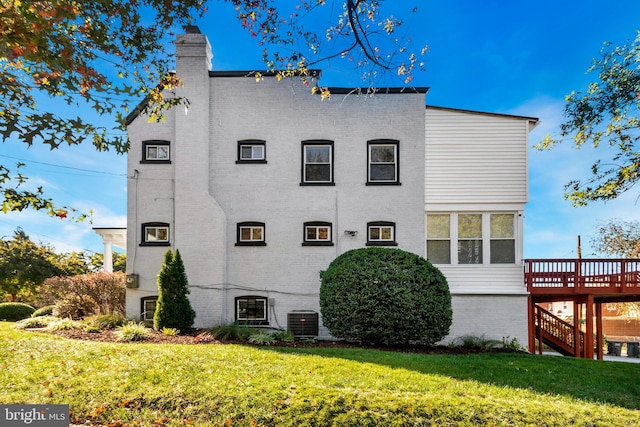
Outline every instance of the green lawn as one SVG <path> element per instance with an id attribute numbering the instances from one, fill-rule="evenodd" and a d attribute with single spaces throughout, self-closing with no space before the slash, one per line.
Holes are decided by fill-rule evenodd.
<path id="1" fill-rule="evenodd" d="M 189 345 L 119 344 L 73 341 L 45 334 L 14 330 L 12 323 L 0 323 L 0 403 L 70 404 L 73 421 L 118 426 L 159 426 L 163 425 L 234 426 L 455 426 L 478 425 L 511 426 L 627 426 L 640 424 L 640 365 L 515 354 L 485 354 L 446 356 L 331 348 L 265 348 L 211 344 Z"/>

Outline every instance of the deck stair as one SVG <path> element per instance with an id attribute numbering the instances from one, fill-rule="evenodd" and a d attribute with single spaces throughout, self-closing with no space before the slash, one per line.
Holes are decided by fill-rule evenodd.
<path id="1" fill-rule="evenodd" d="M 576 349 L 575 341 L 576 329 L 573 325 L 556 316 L 550 312 L 536 305 L 535 308 L 535 332 L 538 339 L 539 343 L 543 343 L 565 356 L 584 357 L 584 342 L 585 336 L 584 332 L 578 330 L 578 345 Z"/>

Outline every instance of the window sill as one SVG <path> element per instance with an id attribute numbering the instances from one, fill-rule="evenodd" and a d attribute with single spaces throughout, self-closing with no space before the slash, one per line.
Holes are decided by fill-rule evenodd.
<path id="1" fill-rule="evenodd" d="M 368 242 L 367 241 L 366 246 L 398 246 L 398 243 L 396 242 Z"/>
<path id="2" fill-rule="evenodd" d="M 144 159 L 140 161 L 140 164 L 171 164 L 171 160 L 150 160 Z"/>
<path id="3" fill-rule="evenodd" d="M 234 163 L 239 164 L 267 164 L 267 160 L 238 160 Z"/>
<path id="4" fill-rule="evenodd" d="M 337 185 L 333 182 L 302 182 L 301 181 L 300 186 L 334 186 Z"/>
<path id="5" fill-rule="evenodd" d="M 326 246 L 324 247 L 334 246 L 334 243 L 332 242 L 304 242 L 303 241 L 302 246 Z"/>
<path id="6" fill-rule="evenodd" d="M 237 242 L 236 241 L 235 246 L 265 246 L 267 245 L 266 242 Z"/>
<path id="7" fill-rule="evenodd" d="M 142 242 L 138 245 L 141 246 L 171 246 L 171 243 L 169 242 Z"/>
<path id="8" fill-rule="evenodd" d="M 383 182 L 372 181 L 368 181 L 366 184 L 366 186 L 398 186 L 403 185 L 399 182 L 387 182 L 381 181 Z"/>

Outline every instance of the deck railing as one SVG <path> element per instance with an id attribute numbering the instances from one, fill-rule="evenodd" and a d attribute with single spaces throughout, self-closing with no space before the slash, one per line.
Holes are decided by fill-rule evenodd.
<path id="1" fill-rule="evenodd" d="M 552 338 L 553 344 L 559 345 L 565 352 L 574 356 L 581 357 L 584 351 L 584 332 L 578 331 L 579 337 L 578 353 L 576 356 L 575 341 L 575 330 L 574 326 L 540 307 L 536 305 L 535 310 L 536 325 L 538 328 L 538 337 L 541 342 L 543 338 L 543 333 L 547 334 Z"/>
<path id="2" fill-rule="evenodd" d="M 573 293 L 640 293 L 640 259 L 524 259 L 525 283 L 529 292 L 536 293 L 536 291 L 551 291 Z"/>

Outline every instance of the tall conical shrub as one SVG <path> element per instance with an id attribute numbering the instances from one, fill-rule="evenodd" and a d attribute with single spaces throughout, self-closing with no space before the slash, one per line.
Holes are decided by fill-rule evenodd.
<path id="1" fill-rule="evenodd" d="M 154 329 L 159 330 L 163 328 L 175 328 L 181 331 L 184 331 L 192 327 L 195 317 L 195 313 L 191 306 L 187 295 L 189 295 L 188 282 L 184 266 L 180 254 L 177 249 L 174 254 L 169 248 L 165 254 L 164 261 L 157 278 L 158 292 L 158 298 L 154 315 Z"/>

